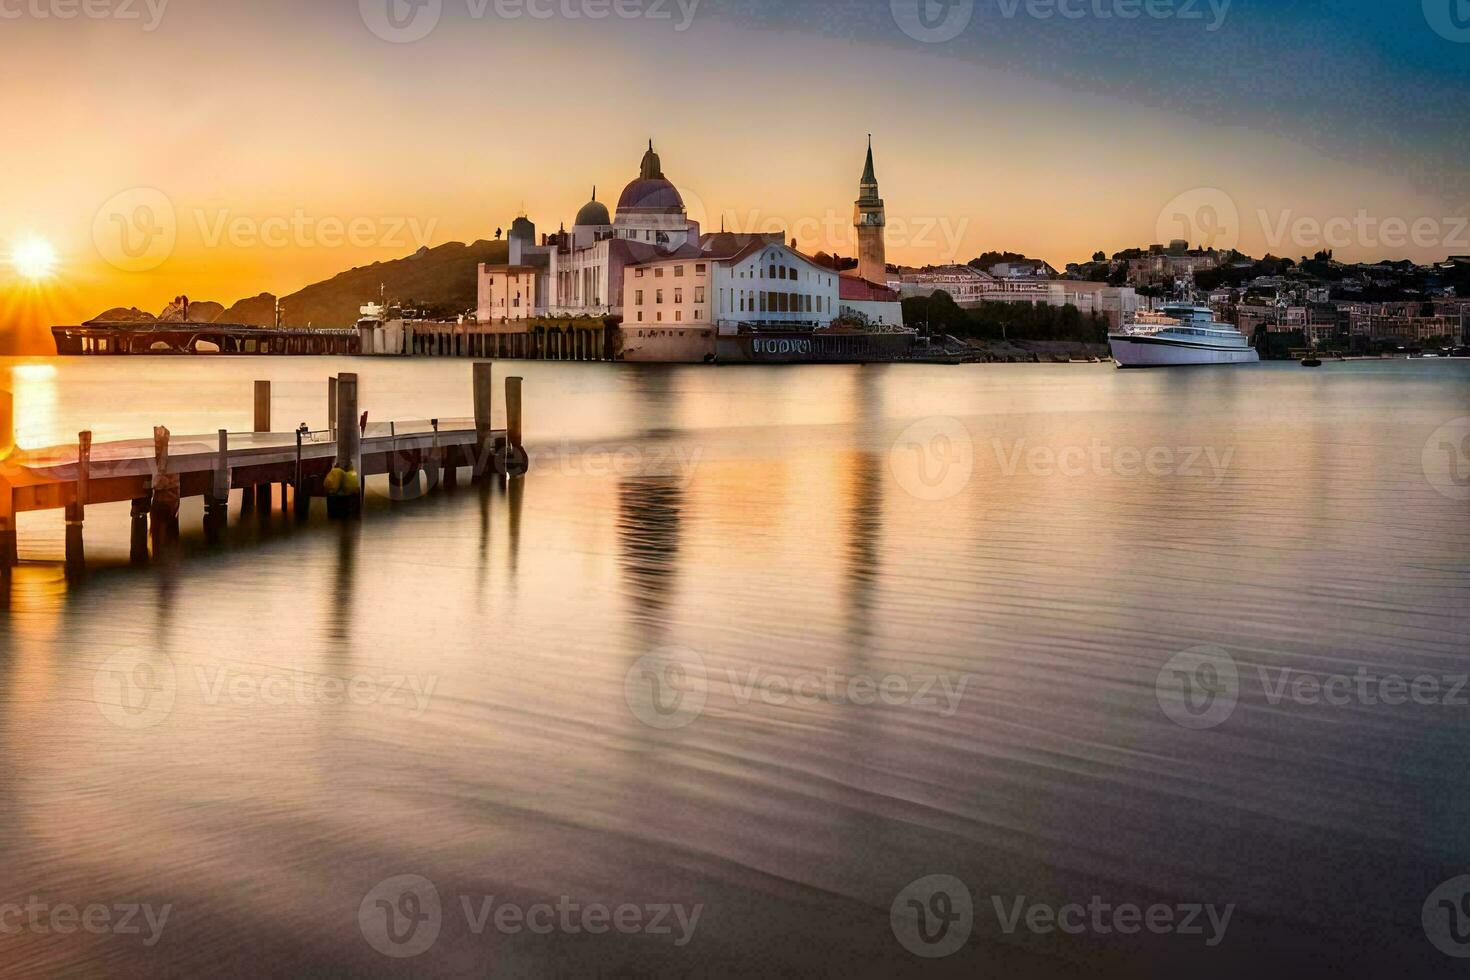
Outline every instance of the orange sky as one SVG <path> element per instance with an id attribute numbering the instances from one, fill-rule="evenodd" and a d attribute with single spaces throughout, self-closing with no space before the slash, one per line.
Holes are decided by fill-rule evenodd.
<path id="1" fill-rule="evenodd" d="M 1248 252 L 1299 255 L 1316 249 L 1290 225 L 1299 218 L 1436 219 L 1441 232 L 1424 247 L 1363 247 L 1361 230 L 1338 257 L 1437 259 L 1456 251 L 1445 217 L 1464 210 L 1391 176 L 1263 130 L 1228 128 L 947 55 L 942 48 L 757 29 L 710 18 L 679 34 L 667 22 L 479 21 L 410 45 L 385 44 L 340 11 L 290 10 L 271 1 L 225 9 L 177 1 L 151 33 L 130 22 L 7 21 L 6 30 L 23 38 L 0 62 L 0 113 L 25 149 L 0 155 L 0 256 L 27 237 L 48 240 L 60 256 L 56 274 L 40 284 L 26 282 L 0 262 L 0 348 L 43 347 L 45 325 L 79 321 L 115 305 L 156 311 L 179 293 L 227 304 L 265 290 L 283 294 L 351 267 L 408 254 L 420 245 L 494 237 L 523 207 L 545 232 L 570 219 L 596 182 L 603 200 L 613 202 L 653 136 L 668 172 L 708 230 L 787 230 L 806 248 L 851 252 L 850 222 L 867 132 L 875 133 L 879 177 L 890 217 L 889 260 L 916 263 L 966 260 L 986 249 L 1014 249 L 1061 264 L 1171 236 L 1170 203 L 1187 191 L 1186 211 L 1223 199 L 1240 215 L 1231 240 Z"/>

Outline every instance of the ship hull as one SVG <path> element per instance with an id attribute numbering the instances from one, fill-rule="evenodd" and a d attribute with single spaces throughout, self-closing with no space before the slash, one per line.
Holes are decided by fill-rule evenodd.
<path id="1" fill-rule="evenodd" d="M 1112 355 L 1119 368 L 1142 368 L 1211 365 L 1253 364 L 1260 362 L 1259 352 L 1249 346 L 1227 347 L 1205 344 L 1194 344 L 1155 337 L 1116 335 L 1109 338 Z"/>

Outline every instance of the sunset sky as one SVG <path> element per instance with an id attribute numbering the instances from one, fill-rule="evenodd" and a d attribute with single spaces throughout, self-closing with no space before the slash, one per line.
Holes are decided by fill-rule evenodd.
<path id="1" fill-rule="evenodd" d="M 784 230 L 806 248 L 852 252 L 851 213 L 869 131 L 890 220 L 890 262 L 964 261 L 987 249 L 1012 249 L 1062 264 L 1175 236 L 1296 257 L 1333 244 L 1340 259 L 1433 258 L 1470 253 L 1467 107 L 1470 103 L 1470 25 L 1454 19 L 1450 0 L 1150 0 L 1159 17 L 1120 18 L 1145 0 L 1060 0 L 1032 0 L 933 3 L 922 21 L 906 0 L 470 0 L 255 0 L 87 0 L 96 16 L 59 17 L 81 0 L 0 0 L 0 113 L 11 135 L 0 178 L 0 350 L 39 346 L 50 323 L 79 321 L 116 305 L 157 311 L 178 293 L 227 304 L 267 290 L 281 295 L 354 266 L 408 254 L 421 245 L 492 237 L 523 209 L 546 232 L 571 219 L 594 185 L 609 204 L 633 176 L 649 137 L 705 230 Z"/>

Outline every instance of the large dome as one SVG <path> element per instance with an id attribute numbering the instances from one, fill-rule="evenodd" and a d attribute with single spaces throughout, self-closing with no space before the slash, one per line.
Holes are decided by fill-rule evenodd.
<path id="1" fill-rule="evenodd" d="M 618 205 L 619 212 L 627 211 L 640 213 L 683 214 L 685 210 L 684 202 L 679 192 L 671 182 L 662 178 L 640 178 L 627 185 L 620 198 Z"/>
<path id="2" fill-rule="evenodd" d="M 650 140 L 649 147 L 642 161 L 640 177 L 627 185 L 620 198 L 617 208 L 620 214 L 625 211 L 640 214 L 658 214 L 681 215 L 685 214 L 685 206 L 681 196 L 673 184 L 665 178 L 661 165 L 661 161 Z"/>

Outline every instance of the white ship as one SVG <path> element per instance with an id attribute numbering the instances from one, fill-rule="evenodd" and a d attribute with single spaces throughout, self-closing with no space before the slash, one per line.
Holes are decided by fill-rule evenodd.
<path id="1" fill-rule="evenodd" d="M 1207 307 L 1185 303 L 1168 305 L 1159 312 L 1140 312 L 1134 325 L 1109 338 L 1113 357 L 1120 368 L 1131 368 L 1223 364 L 1259 363 L 1259 355 L 1240 331 L 1233 326 L 1217 322 L 1212 311 Z"/>

